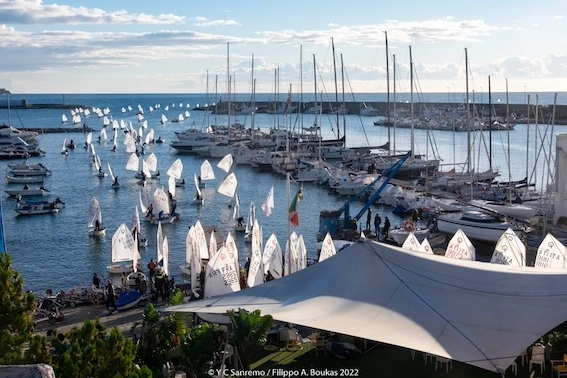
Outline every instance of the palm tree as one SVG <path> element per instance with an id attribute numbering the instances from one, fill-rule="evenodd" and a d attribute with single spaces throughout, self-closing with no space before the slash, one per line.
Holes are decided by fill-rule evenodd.
<path id="1" fill-rule="evenodd" d="M 238 311 L 227 311 L 231 321 L 232 329 L 230 340 L 235 347 L 240 357 L 243 370 L 250 370 L 250 360 L 253 354 L 266 343 L 268 330 L 273 326 L 273 319 L 271 315 L 260 315 L 260 309 L 252 312 L 247 312 L 240 308 Z"/>

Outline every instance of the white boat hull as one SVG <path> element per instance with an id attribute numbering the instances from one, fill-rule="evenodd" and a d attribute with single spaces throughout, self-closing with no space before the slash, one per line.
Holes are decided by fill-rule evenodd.
<path id="1" fill-rule="evenodd" d="M 23 184 L 34 183 L 43 183 L 43 176 L 34 176 L 30 177 L 24 176 L 6 176 L 6 182 L 11 183 L 19 183 Z"/>
<path id="2" fill-rule="evenodd" d="M 111 274 L 115 274 L 130 273 L 134 271 L 133 266 L 134 265 L 130 264 L 124 265 L 117 264 L 113 265 L 107 266 L 107 271 Z"/>
<path id="3" fill-rule="evenodd" d="M 491 242 L 497 242 L 504 232 L 510 227 L 520 238 L 522 231 L 520 228 L 514 226 L 507 222 L 501 222 L 496 220 L 492 221 L 473 221 L 462 219 L 463 215 L 461 214 L 446 214 L 437 218 L 437 227 L 440 232 L 451 235 L 455 234 L 460 228 L 469 239 Z M 488 215 L 485 219 L 495 219 Z M 480 212 L 471 212 L 475 214 Z"/>
<path id="4" fill-rule="evenodd" d="M 45 194 L 44 190 L 40 189 L 20 189 L 18 190 L 5 190 L 6 193 L 10 196 L 16 196 L 19 194 L 22 196 L 41 196 Z"/>
<path id="5" fill-rule="evenodd" d="M 29 215 L 50 214 L 54 214 L 58 212 L 60 210 L 57 208 L 52 208 L 48 206 L 46 207 L 36 206 L 34 206 L 30 208 L 21 208 L 14 210 L 20 215 Z"/>
<path id="6" fill-rule="evenodd" d="M 91 229 L 93 230 L 89 230 L 88 235 L 90 236 L 97 237 L 104 236 L 106 233 L 106 228 L 102 228 L 104 229 L 97 230 Z"/>
<path id="7" fill-rule="evenodd" d="M 405 241 L 410 233 L 402 228 L 395 229 L 389 230 L 389 235 L 397 244 L 402 245 Z M 417 229 L 412 232 L 420 243 L 425 239 L 430 236 L 431 233 L 429 229 Z"/>

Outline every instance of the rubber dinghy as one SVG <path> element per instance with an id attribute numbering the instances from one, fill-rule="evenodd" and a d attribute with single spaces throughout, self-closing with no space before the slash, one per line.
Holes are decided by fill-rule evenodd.
<path id="1" fill-rule="evenodd" d="M 117 311 L 120 311 L 132 308 L 138 306 L 139 302 L 143 299 L 143 295 L 141 292 L 129 290 L 121 293 L 119 299 L 115 302 Z"/>

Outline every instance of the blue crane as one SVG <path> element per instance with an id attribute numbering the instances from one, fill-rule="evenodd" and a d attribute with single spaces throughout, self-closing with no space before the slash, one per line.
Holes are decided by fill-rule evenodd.
<path id="1" fill-rule="evenodd" d="M 368 209 L 378 198 L 383 190 L 389 182 L 397 173 L 401 167 L 411 155 L 411 150 L 404 155 L 395 163 L 364 188 L 357 194 L 352 196 L 341 208 L 335 211 L 322 211 L 320 214 L 320 227 L 318 235 L 318 239 L 322 240 L 328 231 L 334 237 L 339 237 L 344 238 L 343 234 L 343 230 L 352 230 L 356 231 L 356 223 Z M 352 218 L 350 215 L 350 205 L 367 193 L 369 189 L 373 187 L 380 179 L 385 179 L 380 186 L 366 202 L 360 211 Z M 344 219 L 339 218 L 344 212 Z"/>

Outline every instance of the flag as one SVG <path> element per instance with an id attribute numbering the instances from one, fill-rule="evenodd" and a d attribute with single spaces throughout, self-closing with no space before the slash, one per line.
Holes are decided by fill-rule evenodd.
<path id="1" fill-rule="evenodd" d="M 298 227 L 299 225 L 298 202 L 299 203 L 303 197 L 302 190 L 300 187 L 291 205 L 290 206 L 288 213 L 288 217 L 289 221 L 293 226 Z"/>
<path id="2" fill-rule="evenodd" d="M 273 186 L 272 186 L 267 197 L 265 201 L 262 205 L 261 207 L 266 216 L 267 216 L 271 215 L 274 208 L 274 191 Z"/>

